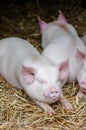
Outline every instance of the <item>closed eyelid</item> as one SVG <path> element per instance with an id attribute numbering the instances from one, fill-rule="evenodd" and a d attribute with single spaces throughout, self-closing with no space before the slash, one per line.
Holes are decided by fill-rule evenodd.
<path id="1" fill-rule="evenodd" d="M 43 80 L 41 80 L 42 83 L 47 84 L 47 82 Z"/>
<path id="2" fill-rule="evenodd" d="M 48 84 L 46 83 L 48 82 L 42 79 L 37 79 L 38 81 L 44 84 Z"/>

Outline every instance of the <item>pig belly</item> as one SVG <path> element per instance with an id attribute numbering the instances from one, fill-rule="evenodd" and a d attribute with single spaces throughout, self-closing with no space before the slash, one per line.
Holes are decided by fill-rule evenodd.
<path id="1" fill-rule="evenodd" d="M 22 89 L 22 88 L 15 77 L 10 74 L 9 75 L 9 77 L 7 73 L 7 75 L 3 72 L 0 73 L 2 77 L 4 77 L 5 80 L 13 86 L 18 88 L 21 89 Z M 9 73 L 11 72 L 7 72 Z"/>
<path id="2" fill-rule="evenodd" d="M 3 76 L 6 81 L 9 82 L 13 86 L 22 89 L 20 85 L 18 82 L 16 75 L 14 71 L 13 68 L 11 69 L 11 66 L 10 65 L 7 65 L 6 61 L 3 59 L 2 61 L 0 57 L 0 61 L 2 62 L 0 63 L 0 75 Z M 6 65 L 7 65 L 7 66 Z M 9 66 L 9 67 L 8 67 Z M 12 67 L 13 67 L 13 66 Z"/>

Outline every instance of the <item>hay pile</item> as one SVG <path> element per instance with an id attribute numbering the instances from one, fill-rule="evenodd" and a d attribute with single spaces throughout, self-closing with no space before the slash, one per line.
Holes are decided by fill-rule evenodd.
<path id="1" fill-rule="evenodd" d="M 66 111 L 64 110 L 59 102 L 56 103 L 51 105 L 54 110 L 55 110 L 56 114 L 55 116 L 50 116 L 48 115 L 40 108 L 23 92 L 13 87 L 9 84 L 1 77 L 0 78 L 0 130 L 86 130 L 86 96 L 85 96 L 81 99 L 76 98 L 76 93 L 78 92 L 79 88 L 78 84 L 76 83 L 66 84 L 63 90 L 65 96 L 71 103 L 74 107 L 74 111 Z M 11 36 L 17 36 L 29 40 L 40 52 L 42 49 L 40 45 L 41 41 L 41 37 L 39 32 L 39 28 L 37 18 L 38 14 L 41 18 L 48 22 L 56 19 L 58 15 L 58 9 L 60 8 L 63 12 L 68 20 L 77 30 L 80 36 L 84 34 L 86 34 L 86 11 L 85 9 L 81 7 L 81 1 L 77 0 L 74 1 L 70 0 L 71 1 L 63 0 L 65 1 L 60 0 L 57 2 L 50 0 L 38 0 L 30 1 L 20 2 L 20 0 L 8 0 L 4 0 L 5 4 L 2 3 L 0 6 L 0 39 Z"/>

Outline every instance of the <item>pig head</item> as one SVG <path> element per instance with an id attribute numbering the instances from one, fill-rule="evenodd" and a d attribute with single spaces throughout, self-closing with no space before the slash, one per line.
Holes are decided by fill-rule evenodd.
<path id="1" fill-rule="evenodd" d="M 50 42 L 53 38 L 54 40 L 54 37 L 59 37 L 59 34 L 60 36 L 63 32 L 64 31 L 65 31 L 71 34 L 72 35 L 76 36 L 77 38 L 77 32 L 76 31 L 71 24 L 68 23 L 67 20 L 61 11 L 59 9 L 59 15 L 57 19 L 58 20 L 52 21 L 54 22 L 47 23 L 44 21 L 39 17 L 38 16 L 39 27 L 40 25 L 40 30 L 42 37 L 42 44 L 41 44 L 44 49 L 48 44 L 52 43 Z"/>

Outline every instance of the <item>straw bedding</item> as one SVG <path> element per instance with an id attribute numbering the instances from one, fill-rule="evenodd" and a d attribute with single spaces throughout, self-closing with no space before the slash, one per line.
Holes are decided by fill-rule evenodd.
<path id="1" fill-rule="evenodd" d="M 59 102 L 55 102 L 57 103 L 51 105 L 54 110 L 55 110 L 56 114 L 57 115 L 51 116 L 50 116 L 46 113 L 40 108 L 22 91 L 15 88 L 8 83 L 0 76 L 0 130 L 86 130 L 86 95 L 84 96 L 80 99 L 76 97 L 76 95 L 79 89 L 79 87 L 77 83 L 66 84 L 63 89 L 64 94 L 65 96 L 70 102 L 74 107 L 74 111 L 68 111 L 64 110 Z M 78 32 L 79 36 L 86 34 L 86 17 L 85 2 L 84 4 L 79 0 L 72 1 L 62 0 L 56 1 L 50 0 L 46 0 L 42 1 L 42 0 L 27 1 L 25 0 L 24 2 L 19 0 L 4 0 L 2 4 L 0 6 L 0 39 L 7 37 L 14 36 L 22 37 L 22 38 L 26 39 L 32 43 L 41 53 L 42 49 L 40 45 L 41 41 L 41 35 L 40 35 L 38 23 L 37 18 L 38 14 L 41 18 L 47 22 L 52 21 L 56 19 L 58 15 L 58 9 L 61 9 L 69 22 L 75 27 Z"/>

